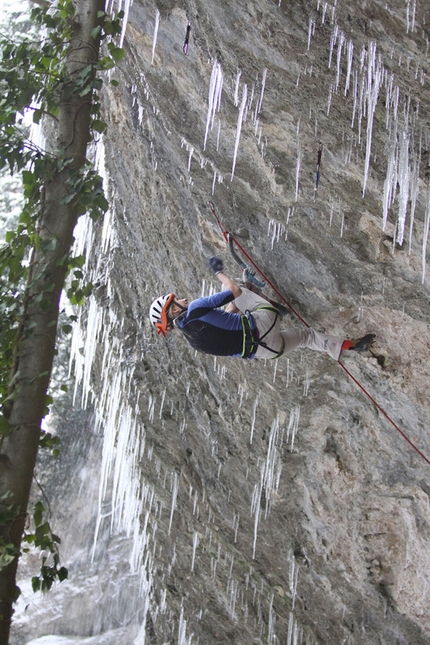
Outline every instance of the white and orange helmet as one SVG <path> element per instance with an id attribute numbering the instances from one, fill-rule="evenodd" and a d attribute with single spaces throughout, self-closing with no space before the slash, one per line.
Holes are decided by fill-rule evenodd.
<path id="1" fill-rule="evenodd" d="M 158 335 L 161 334 L 165 337 L 167 331 L 170 331 L 169 326 L 169 321 L 167 316 L 167 312 L 175 297 L 177 297 L 173 293 L 161 296 L 154 300 L 149 309 L 149 317 L 152 324 L 156 327 Z"/>

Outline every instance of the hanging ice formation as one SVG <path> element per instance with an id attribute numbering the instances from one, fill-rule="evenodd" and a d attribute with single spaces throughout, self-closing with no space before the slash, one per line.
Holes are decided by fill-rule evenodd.
<path id="1" fill-rule="evenodd" d="M 242 99 L 241 104 L 239 110 L 236 133 L 234 151 L 233 158 L 233 162 L 231 174 L 231 181 L 233 180 L 236 163 L 237 155 L 242 127 L 242 125 L 244 118 L 247 99 L 247 85 L 245 84 L 242 91 Z"/>
<path id="2" fill-rule="evenodd" d="M 239 105 L 241 70 L 238 69 L 235 80 L 233 102 L 235 107 L 239 107 L 236 128 L 231 175 L 231 182 L 234 177 L 243 124 L 246 122 L 247 114 L 253 110 L 253 106 L 255 91 L 255 85 L 253 84 L 249 93 L 247 83 L 243 84 L 242 89 L 242 97 Z M 221 107 L 221 101 L 224 82 L 222 69 L 219 62 L 215 59 L 212 69 L 209 87 L 207 116 L 206 121 L 203 149 L 206 149 L 209 133 L 213 128 L 216 113 L 220 111 Z M 261 142 L 261 136 L 262 132 L 259 126 L 259 117 L 262 107 L 266 83 L 267 73 L 267 69 L 264 69 L 262 74 L 261 87 L 258 98 L 255 103 L 255 107 L 253 113 L 253 120 L 254 132 L 263 153 L 264 146 Z M 219 119 L 216 150 L 219 151 L 219 146 L 221 126 L 221 122 Z M 212 195 L 215 187 L 217 173 L 215 171 L 212 188 Z"/>
<path id="3" fill-rule="evenodd" d="M 206 125 L 203 148 L 205 150 L 209 132 L 213 127 L 215 115 L 220 109 L 221 105 L 221 100 L 223 85 L 223 74 L 221 64 L 215 59 L 212 70 L 210 81 L 208 101 L 208 107 Z"/>
<path id="4" fill-rule="evenodd" d="M 427 196 L 425 217 L 424 224 L 424 230 L 422 248 L 422 283 L 424 284 L 426 272 L 426 264 L 427 246 L 429 238 L 430 216 L 430 193 L 428 192 Z"/>
<path id="5" fill-rule="evenodd" d="M 158 9 L 156 11 L 155 23 L 154 25 L 153 44 L 152 51 L 151 64 L 153 64 L 155 55 L 155 51 L 158 34 L 159 25 L 160 19 L 160 13 Z"/>
<path id="6" fill-rule="evenodd" d="M 251 502 L 251 516 L 254 516 L 254 527 L 253 558 L 255 558 L 257 543 L 258 528 L 261 517 L 261 506 L 263 495 L 265 495 L 265 507 L 264 516 L 266 519 L 271 507 L 272 501 L 278 490 L 282 468 L 282 459 L 285 429 L 280 423 L 279 417 L 276 417 L 272 423 L 269 438 L 266 459 L 260 466 L 260 478 L 259 482 L 255 484 Z M 290 451 L 293 450 L 295 438 L 298 428 L 298 424 L 300 416 L 300 406 L 297 406 L 291 410 L 289 423 L 287 431 L 286 442 L 291 441 L 290 446 Z M 255 422 L 255 416 L 256 406 L 255 404 L 253 418 L 253 427 Z"/>
<path id="7" fill-rule="evenodd" d="M 281 235 L 285 235 L 285 239 L 287 239 L 287 233 L 285 225 L 270 218 L 268 226 L 268 234 L 267 232 L 268 237 L 272 236 L 271 243 L 271 249 L 273 250 L 275 242 L 279 243 Z"/>
<path id="8" fill-rule="evenodd" d="M 126 29 L 127 26 L 130 8 L 133 3 L 133 0 L 109 0 L 106 5 L 106 12 L 111 14 L 114 10 L 118 12 L 123 11 L 124 15 L 121 26 L 121 32 L 119 40 L 119 47 L 123 47 Z"/>
<path id="9" fill-rule="evenodd" d="M 354 45 L 351 40 L 347 43 L 344 35 L 335 22 L 331 33 L 328 60 L 328 69 L 332 68 L 335 47 L 337 47 L 336 72 L 335 80 L 329 84 L 328 105 L 327 113 L 329 113 L 334 96 L 338 93 L 341 81 L 343 51 L 347 51 L 346 74 L 343 96 L 352 95 L 352 110 L 351 127 L 357 129 L 358 135 L 357 145 L 361 146 L 364 138 L 363 131 L 365 123 L 365 152 L 362 191 L 365 197 L 370 175 L 373 132 L 376 111 L 382 91 L 385 90 L 386 127 L 388 131 L 387 163 L 382 202 L 382 226 L 384 231 L 393 207 L 397 201 L 396 231 L 394 244 L 403 245 L 407 229 L 409 238 L 409 253 L 411 253 L 415 213 L 420 189 L 421 135 L 417 122 L 418 104 L 414 108 L 410 94 L 402 98 L 399 86 L 395 84 L 395 76 L 384 67 L 381 56 L 374 41 L 370 41 L 367 46 L 363 46 L 359 57 L 354 58 Z M 406 7 L 407 17 L 407 31 L 415 29 L 416 3 L 408 0 Z M 313 19 L 309 22 L 308 44 L 309 49 L 315 28 Z M 415 78 L 421 82 L 423 75 L 416 66 Z M 324 5 L 320 23 L 324 24 L 327 5 Z M 297 194 L 299 155 L 296 170 L 296 200 Z M 423 236 L 423 244 L 427 229 L 424 225 Z M 424 275 L 425 250 L 422 258 Z M 409 213 L 409 225 L 408 230 L 406 224 Z M 351 159 L 351 150 L 346 161 Z"/>
<path id="10" fill-rule="evenodd" d="M 365 89 L 367 116 L 367 130 L 366 149 L 365 164 L 363 184 L 363 196 L 365 195 L 369 172 L 374 117 L 379 95 L 380 88 L 382 80 L 382 66 L 380 56 L 377 55 L 375 42 L 370 42 L 368 50 L 363 57 L 367 60 L 367 73 Z"/>
<path id="11" fill-rule="evenodd" d="M 169 532 L 173 536 L 179 503 L 186 497 L 193 510 L 192 516 L 199 519 L 206 514 L 208 520 L 202 531 L 192 530 L 190 534 L 191 572 L 197 571 L 200 550 L 210 547 L 219 554 L 211 557 L 212 577 L 216 578 L 223 569 L 227 570 L 226 601 L 230 616 L 235 617 L 241 610 L 245 616 L 248 608 L 237 601 L 246 585 L 254 585 L 256 602 L 259 608 L 266 602 L 265 613 L 268 617 L 267 642 L 276 643 L 276 617 L 272 594 L 259 590 L 250 570 L 245 583 L 233 575 L 234 559 L 217 540 L 211 525 L 214 521 L 212 509 L 196 491 L 184 492 L 183 479 L 177 472 L 164 472 L 147 440 L 146 429 L 138 420 L 143 396 L 148 409 L 150 422 L 162 424 L 164 413 L 173 416 L 173 402 L 166 401 L 166 389 L 157 397 L 148 392 L 136 393 L 133 389 L 133 368 L 119 339 L 123 321 L 110 309 L 100 309 L 95 299 L 90 297 L 86 314 L 86 333 L 82 335 L 78 325 L 74 333 L 72 353 L 77 381 L 83 385 L 82 404 L 86 405 L 91 395 L 90 374 L 97 347 L 105 380 L 96 401 L 97 423 L 105 432 L 102 466 L 98 529 L 109 514 L 112 528 L 129 536 L 133 543 L 130 559 L 132 568 L 139 580 L 139 592 L 144 600 L 144 618 L 153 600 L 156 548 L 163 548 L 157 540 L 158 520 L 163 516 Z M 399 90 L 383 69 L 374 44 L 362 52 L 359 69 L 354 69 L 353 46 L 351 40 L 346 47 L 343 34 L 338 29 L 333 44 L 339 43 L 331 92 L 352 96 L 353 106 L 352 122 L 357 128 L 360 142 L 363 119 L 367 118 L 366 158 L 363 191 L 368 183 L 374 112 L 383 83 L 387 89 L 387 125 L 392 135 L 384 198 L 385 222 L 396 197 L 397 183 L 403 192 L 399 205 L 398 236 L 404 236 L 407 192 L 416 203 L 418 191 L 419 158 L 414 151 L 416 140 L 409 116 L 397 126 Z M 263 506 L 265 517 L 269 514 L 280 483 L 283 449 L 294 450 L 300 416 L 300 406 L 291 409 L 287 429 L 277 418 L 272 422 L 266 455 L 260 464 L 252 496 L 250 491 L 251 513 L 254 519 L 253 557 L 256 555 L 259 525 Z M 90 279 L 105 283 L 108 298 L 111 294 L 109 249 L 117 244 L 113 221 L 115 213 L 109 211 L 105 216 L 99 253 L 91 253 L 99 261 Z M 254 100 L 254 86 L 240 84 L 241 72 L 237 73 L 234 104 L 239 108 L 232 171 L 234 176 L 242 127 Z M 223 72 L 219 62 L 214 61 L 211 77 L 204 143 L 205 148 L 217 114 L 220 110 L 223 85 Z M 76 235 L 80 250 L 94 244 L 91 220 L 81 219 Z M 192 635 L 187 635 L 186 607 L 182 606 L 178 624 L 178 644 L 192 643 Z M 144 476 L 141 463 L 152 467 L 161 482 L 164 498 L 160 499 L 151 483 Z M 263 74 L 259 99 L 254 103 L 253 124 L 256 137 L 266 82 L 266 69 Z M 289 582 L 293 611 L 298 583 L 298 566 L 292 557 Z M 287 640 L 288 645 L 302 642 L 299 628 L 291 612 Z M 430 199 L 427 199 L 423 241 L 423 281 L 430 217 Z M 273 246 L 283 232 L 281 225 L 273 221 L 269 226 Z M 258 397 L 253 404 L 250 438 L 252 447 L 257 421 Z M 342 56 L 346 50 L 348 58 L 345 86 L 341 82 Z M 230 523 L 237 541 L 239 527 L 239 516 L 235 512 Z M 186 419 L 177 418 L 179 437 L 186 433 Z M 296 200 L 298 191 L 301 151 L 299 147 L 296 170 Z M 112 490 L 111 510 L 105 514 L 105 498 L 108 490 Z M 293 381 L 294 373 L 287 358 L 287 385 Z M 166 595 L 162 591 L 159 612 L 167 612 Z M 213 456 L 217 456 L 218 445 L 208 436 Z M 215 363 L 215 374 L 222 380 L 226 373 Z M 195 148 L 189 144 L 188 166 L 189 171 Z M 177 551 L 173 545 L 169 571 L 174 565 Z M 315 23 L 310 22 L 308 48 L 315 28 Z M 145 79 L 141 77 L 141 92 L 148 92 Z M 145 621 L 142 628 L 139 643 L 145 641 Z M 323 22 L 330 7 L 325 2 L 323 9 Z M 143 117 L 143 106 L 139 105 L 139 124 Z M 221 461 L 214 472 L 221 477 Z M 202 284 L 202 293 L 213 287 Z M 154 29 L 153 55 L 157 34 Z M 241 401 L 245 394 L 244 385 L 240 393 Z M 306 371 L 305 394 L 309 383 Z M 252 482 L 252 470 L 246 477 Z M 243 97 L 239 106 L 240 89 Z"/>

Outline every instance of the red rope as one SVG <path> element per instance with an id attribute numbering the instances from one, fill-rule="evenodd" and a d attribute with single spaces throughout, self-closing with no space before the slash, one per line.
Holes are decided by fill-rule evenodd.
<path id="1" fill-rule="evenodd" d="M 376 401 L 370 394 L 352 374 L 339 359 L 338 363 L 345 372 L 355 383 L 369 399 L 379 411 L 393 426 L 408 443 L 430 466 L 430 461 L 417 447 L 390 417 Z"/>
<path id="2" fill-rule="evenodd" d="M 258 272 L 264 280 L 272 289 L 284 303 L 305 326 L 309 328 L 310 326 L 277 289 L 270 281 L 257 265 L 239 243 L 231 234 L 231 238 L 236 246 L 247 260 Z M 213 214 L 219 227 L 226 242 L 228 242 L 228 236 L 229 234 L 217 216 L 213 203 L 210 201 L 210 206 Z"/>
<path id="3" fill-rule="evenodd" d="M 430 465 L 430 461 L 408 437 L 362 385 L 345 366 L 339 359 L 338 362 L 340 366 L 349 377 L 359 388 L 373 404 L 377 409 L 399 433 L 416 452 Z M 310 326 L 294 308 L 290 304 L 266 276 L 233 236 L 230 237 L 239 250 L 247 260 L 258 272 L 270 287 L 304 325 L 309 328 Z M 226 242 L 228 241 L 228 232 L 219 219 L 214 208 L 214 204 L 210 201 L 210 207 L 218 225 Z"/>

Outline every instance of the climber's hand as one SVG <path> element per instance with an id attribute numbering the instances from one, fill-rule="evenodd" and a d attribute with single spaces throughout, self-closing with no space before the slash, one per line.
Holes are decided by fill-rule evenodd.
<path id="1" fill-rule="evenodd" d="M 222 259 L 216 257 L 212 257 L 209 259 L 209 263 L 210 267 L 215 275 L 223 271 L 223 263 Z"/>

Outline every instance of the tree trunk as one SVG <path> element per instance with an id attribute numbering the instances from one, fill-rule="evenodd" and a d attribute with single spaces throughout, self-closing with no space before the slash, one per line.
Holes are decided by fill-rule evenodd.
<path id="1" fill-rule="evenodd" d="M 63 91 L 59 116 L 56 156 L 71 159 L 70 163 L 45 186 L 44 202 L 39 221 L 41 244 L 33 253 L 31 270 L 25 296 L 26 303 L 24 321 L 17 340 L 14 382 L 9 417 L 11 433 L 3 442 L 0 458 L 0 496 L 10 493 L 7 503 L 15 504 L 20 510 L 20 514 L 10 525 L 1 527 L 0 534 L 7 544 L 12 542 L 19 550 L 25 524 L 29 497 L 39 444 L 41 423 L 44 413 L 46 397 L 54 356 L 60 295 L 64 286 L 66 271 L 65 257 L 69 255 L 73 242 L 73 231 L 79 216 L 75 201 L 63 205 L 62 200 L 70 191 L 67 186 L 68 179 L 84 163 L 89 135 L 92 92 L 81 98 L 77 93 L 68 96 L 66 84 L 73 81 L 78 71 L 97 61 L 100 40 L 92 38 L 92 30 L 102 22 L 99 12 L 104 11 L 104 0 L 77 0 L 77 9 L 73 24 L 73 35 L 67 57 L 68 78 Z M 17 596 L 16 576 L 18 557 L 0 573 L 0 645 L 8 645 L 14 602 Z"/>

